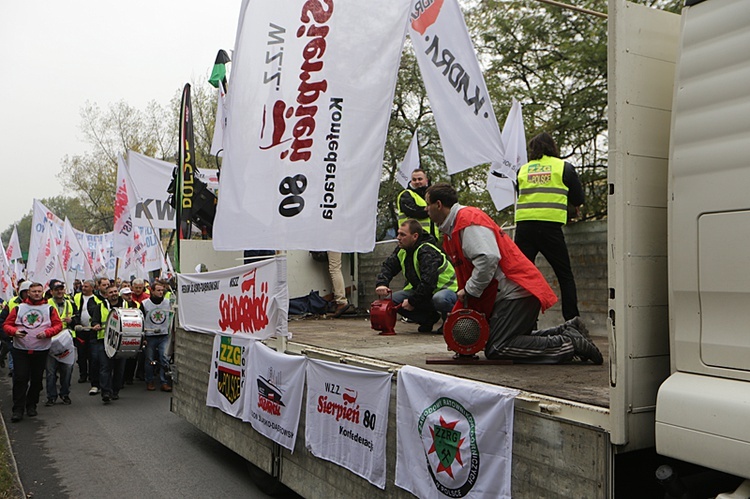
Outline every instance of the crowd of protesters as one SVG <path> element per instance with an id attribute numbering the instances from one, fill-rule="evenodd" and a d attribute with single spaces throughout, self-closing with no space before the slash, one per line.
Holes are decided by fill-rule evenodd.
<path id="1" fill-rule="evenodd" d="M 70 390 L 76 363 L 78 368 L 77 383 L 90 383 L 89 396 L 99 395 L 104 405 L 119 399 L 120 390 L 139 381 L 145 384 L 145 390 L 171 392 L 169 348 L 174 299 L 169 281 L 136 279 L 130 281 L 100 277 L 94 280 L 75 280 L 70 290 L 64 282 L 54 279 L 45 284 L 22 280 L 17 283 L 15 297 L 2 304 L 0 315 L 0 367 L 8 366 L 8 376 L 12 377 L 12 422 L 20 422 L 24 416 L 35 417 L 43 388 L 46 398 L 43 406 L 72 405 Z M 110 312 L 117 308 L 139 310 L 142 315 L 144 338 L 143 347 L 134 358 L 108 357 L 104 345 Z"/>

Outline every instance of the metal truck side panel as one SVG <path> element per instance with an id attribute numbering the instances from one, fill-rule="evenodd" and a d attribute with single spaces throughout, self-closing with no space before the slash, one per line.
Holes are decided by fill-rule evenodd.
<path id="1" fill-rule="evenodd" d="M 610 185 L 608 216 L 610 363 L 610 389 L 611 439 L 613 444 L 624 446 L 617 451 L 640 449 L 653 445 L 653 413 L 655 405 L 656 388 L 668 374 L 668 353 L 664 347 L 668 334 L 666 238 L 667 230 L 666 203 L 667 167 L 672 88 L 679 31 L 679 16 L 618 0 L 609 0 L 608 88 L 609 94 L 609 148 L 608 181 Z"/>

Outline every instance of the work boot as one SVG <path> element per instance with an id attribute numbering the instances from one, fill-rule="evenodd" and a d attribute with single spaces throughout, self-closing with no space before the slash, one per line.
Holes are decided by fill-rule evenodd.
<path id="1" fill-rule="evenodd" d="M 603 362 L 603 357 L 600 351 L 592 341 L 586 338 L 579 332 L 573 328 L 567 327 L 560 333 L 564 336 L 566 336 L 571 339 L 574 347 L 574 355 L 579 358 L 583 362 L 590 360 L 596 365 L 601 365 Z"/>
<path id="2" fill-rule="evenodd" d="M 172 391 L 172 387 L 168 384 L 167 385 L 166 383 L 161 385 L 161 391 L 167 392 L 171 392 Z"/>
<path id="3" fill-rule="evenodd" d="M 350 311 L 353 307 L 349 302 L 342 304 L 338 304 L 333 314 L 332 315 L 333 318 L 338 318 L 342 316 L 344 314 Z"/>
<path id="4" fill-rule="evenodd" d="M 441 316 L 438 312 L 434 312 L 433 316 L 431 318 L 429 322 L 421 323 L 418 328 L 418 332 L 423 333 L 431 333 L 435 324 L 439 321 Z"/>
<path id="5" fill-rule="evenodd" d="M 567 326 L 572 327 L 582 334 L 582 336 L 588 340 L 591 340 L 591 338 L 587 327 L 582 319 L 578 315 L 572 319 L 565 322 L 564 325 Z"/>
<path id="6" fill-rule="evenodd" d="M 45 407 L 50 407 L 54 405 L 55 403 L 55 399 L 53 398 L 47 398 L 46 402 L 45 403 Z"/>
<path id="7" fill-rule="evenodd" d="M 72 402 L 69 396 L 65 395 L 61 397 L 64 405 L 70 405 Z"/>
<path id="8" fill-rule="evenodd" d="M 155 384 L 152 382 L 148 382 L 147 385 L 146 389 L 149 391 L 154 391 L 155 389 Z"/>

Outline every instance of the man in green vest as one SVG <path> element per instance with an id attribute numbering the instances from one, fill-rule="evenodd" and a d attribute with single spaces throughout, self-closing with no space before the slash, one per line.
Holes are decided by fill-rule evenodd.
<path id="1" fill-rule="evenodd" d="M 444 320 L 455 304 L 457 287 L 454 268 L 444 253 L 437 247 L 434 237 L 424 231 L 420 222 L 414 219 L 407 219 L 400 227 L 397 234 L 398 248 L 386 259 L 376 280 L 376 292 L 381 299 L 385 298 L 393 292 L 389 287 L 392 278 L 402 272 L 407 282 L 404 290 L 392 293 L 392 301 L 397 305 L 401 305 L 400 314 L 420 324 L 418 332 L 432 332 L 433 326 L 440 318 Z M 442 325 L 437 332 L 442 334 Z"/>
<path id="2" fill-rule="evenodd" d="M 429 218 L 426 211 L 426 203 L 424 199 L 425 193 L 430 184 L 430 182 L 425 171 L 421 169 L 416 169 L 412 172 L 411 181 L 406 189 L 400 192 L 397 199 L 398 223 L 400 227 L 407 219 L 416 219 L 421 225 L 425 232 L 433 236 L 439 246 L 439 230 Z"/>
<path id="3" fill-rule="evenodd" d="M 529 162 L 520 168 L 517 177 L 519 194 L 515 215 L 516 231 L 514 241 L 521 251 L 533 262 L 540 251 L 550 264 L 559 282 L 563 317 L 567 321 L 579 316 L 576 285 L 562 228 L 567 223 L 569 210 L 576 211 L 584 202 L 583 190 L 578 176 L 573 165 L 560 159 L 557 146 L 550 134 L 544 132 L 531 139 L 528 152 Z"/>

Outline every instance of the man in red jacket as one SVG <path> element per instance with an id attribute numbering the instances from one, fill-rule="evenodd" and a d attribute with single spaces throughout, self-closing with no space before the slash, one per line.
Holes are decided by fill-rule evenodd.
<path id="1" fill-rule="evenodd" d="M 489 359 L 509 359 L 519 363 L 555 364 L 570 361 L 575 357 L 601 365 L 604 359 L 598 349 L 589 338 L 584 324 L 577 317 L 557 327 L 544 330 L 535 330 L 539 314 L 554 304 L 557 298 L 538 269 L 524 255 L 510 238 L 480 209 L 458 204 L 456 190 L 446 182 L 432 185 L 426 192 L 427 212 L 432 221 L 438 225 L 443 236 L 443 249 L 453 263 L 458 280 L 457 305 L 465 304 L 489 317 L 490 333 L 484 355 Z"/>
<path id="2" fill-rule="evenodd" d="M 3 331 L 13 339 L 12 355 L 14 361 L 12 422 L 22 421 L 24 410 L 29 417 L 37 416 L 36 408 L 42 386 L 43 375 L 51 342 L 51 338 L 62 330 L 63 325 L 55 306 L 51 305 L 44 299 L 43 286 L 39 283 L 32 283 L 25 300 L 11 311 L 3 324 Z"/>

